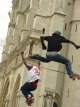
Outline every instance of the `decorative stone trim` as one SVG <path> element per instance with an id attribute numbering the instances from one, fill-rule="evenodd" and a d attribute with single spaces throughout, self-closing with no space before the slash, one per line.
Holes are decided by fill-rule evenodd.
<path id="1" fill-rule="evenodd" d="M 20 10 L 17 11 L 17 16 L 19 14 L 24 15 L 24 12 Z"/>
<path id="2" fill-rule="evenodd" d="M 6 52 L 2 52 L 2 54 L 9 54 Z"/>
<path id="3" fill-rule="evenodd" d="M 71 20 L 70 23 L 71 24 L 75 22 L 80 22 L 80 20 Z"/>
<path id="4" fill-rule="evenodd" d="M 15 24 L 11 23 L 9 23 L 8 27 L 12 27 L 15 28 Z"/>
<path id="5" fill-rule="evenodd" d="M 12 3 L 14 7 L 18 7 L 19 3 L 19 0 L 13 0 Z"/>
<path id="6" fill-rule="evenodd" d="M 38 14 L 35 14 L 35 17 L 40 16 L 41 17 L 50 18 L 54 16 L 55 14 L 64 16 L 65 18 L 66 14 L 65 13 L 55 12 L 50 15 L 44 16 L 40 14 L 36 13 Z"/>
<path id="7" fill-rule="evenodd" d="M 30 30 L 24 29 L 22 29 L 21 32 L 28 31 Z"/>
<path id="8" fill-rule="evenodd" d="M 55 91 L 51 89 L 47 88 L 45 90 L 46 96 L 55 97 Z"/>
<path id="9" fill-rule="evenodd" d="M 9 45 L 16 45 L 14 43 L 10 43 Z"/>

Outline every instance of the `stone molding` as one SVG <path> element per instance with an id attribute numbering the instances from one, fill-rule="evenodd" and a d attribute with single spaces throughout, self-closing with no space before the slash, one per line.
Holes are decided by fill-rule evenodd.
<path id="1" fill-rule="evenodd" d="M 17 11 L 17 16 L 19 14 L 24 15 L 26 11 L 28 14 L 30 5 L 28 5 L 23 11 L 19 9 Z"/>
<path id="2" fill-rule="evenodd" d="M 19 3 L 19 0 L 13 0 L 12 3 L 14 7 L 18 7 Z"/>
<path id="3" fill-rule="evenodd" d="M 80 20 L 71 20 L 70 23 L 71 24 L 75 22 L 80 22 Z"/>
<path id="4" fill-rule="evenodd" d="M 65 13 L 55 12 L 50 15 L 44 16 L 38 13 L 35 15 L 35 17 L 40 16 L 41 17 L 50 18 L 54 16 L 55 15 L 60 15 L 64 17 L 67 15 Z"/>
<path id="5" fill-rule="evenodd" d="M 8 26 L 8 27 L 12 27 L 15 28 L 15 24 L 14 24 L 10 22 Z"/>

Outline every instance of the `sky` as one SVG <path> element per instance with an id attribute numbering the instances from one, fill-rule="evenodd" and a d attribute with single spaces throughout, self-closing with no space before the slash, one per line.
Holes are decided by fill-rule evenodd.
<path id="1" fill-rule="evenodd" d="M 3 44 L 5 39 L 7 35 L 8 28 L 9 20 L 10 22 L 8 14 L 11 9 L 12 1 L 13 0 L 0 0 L 0 63 L 1 61 L 1 57 L 2 49 L 3 45 L 1 44 Z"/>

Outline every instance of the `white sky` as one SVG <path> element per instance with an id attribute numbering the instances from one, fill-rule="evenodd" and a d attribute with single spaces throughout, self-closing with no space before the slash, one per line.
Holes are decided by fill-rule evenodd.
<path id="1" fill-rule="evenodd" d="M 9 18 L 8 13 L 11 8 L 11 6 L 12 2 L 11 4 L 12 0 L 0 0 L 0 60 L 1 62 L 1 57 L 2 49 L 1 42 L 3 39 L 4 41 L 7 35 L 8 26 L 9 22 Z"/>

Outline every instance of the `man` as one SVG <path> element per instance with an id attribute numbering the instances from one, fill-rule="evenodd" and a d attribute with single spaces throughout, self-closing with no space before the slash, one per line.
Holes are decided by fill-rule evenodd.
<path id="1" fill-rule="evenodd" d="M 37 54 L 36 54 L 32 56 L 31 55 L 29 56 L 30 58 L 39 60 L 43 62 L 48 62 L 53 61 L 58 62 L 64 64 L 65 64 L 67 72 L 67 73 L 71 79 L 75 80 L 75 78 L 76 78 L 80 79 L 80 76 L 72 71 L 71 64 L 70 60 L 69 60 L 63 56 L 58 53 L 62 48 L 62 43 L 69 43 L 73 45 L 75 45 L 73 46 L 77 49 L 80 48 L 80 46 L 76 45 L 74 42 L 67 39 L 61 36 L 61 32 L 60 31 L 56 31 L 51 35 L 53 36 L 42 36 L 40 37 L 42 46 L 42 49 L 45 50 L 47 49 L 46 58 L 41 56 Z M 47 41 L 48 45 L 47 48 L 44 42 L 44 40 Z"/>
<path id="2" fill-rule="evenodd" d="M 40 78 L 40 71 L 38 67 L 31 64 L 27 64 L 26 62 L 26 58 L 24 58 L 24 52 L 21 53 L 22 59 L 24 64 L 28 70 L 28 82 L 25 83 L 21 88 L 21 90 L 26 99 L 26 103 L 27 101 L 28 105 L 32 105 L 30 104 L 34 101 L 33 94 L 30 92 L 36 90 L 38 82 Z"/>

